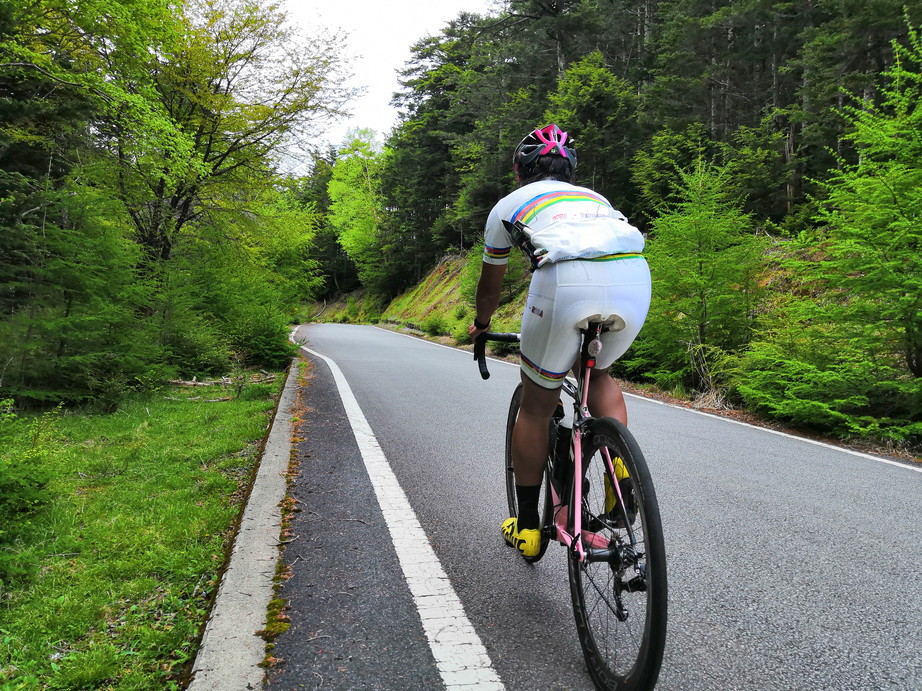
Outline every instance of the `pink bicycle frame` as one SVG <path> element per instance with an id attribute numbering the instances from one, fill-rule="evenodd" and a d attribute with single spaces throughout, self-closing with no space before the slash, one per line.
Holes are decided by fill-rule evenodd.
<path id="1" fill-rule="evenodd" d="M 578 392 L 579 402 L 575 409 L 575 417 L 573 425 L 573 491 L 568 503 L 559 495 L 553 483 L 549 483 L 554 507 L 554 515 L 555 539 L 578 553 L 580 561 L 585 561 L 589 550 L 606 550 L 610 547 L 608 538 L 595 532 L 584 532 L 582 524 L 583 512 L 579 510 L 570 512 L 570 506 L 580 507 L 583 495 L 583 469 L 582 438 L 586 422 L 591 417 L 588 407 L 589 375 L 595 363 L 594 357 L 590 356 L 586 361 L 583 370 L 583 375 L 579 381 L 581 388 Z M 602 454 L 610 477 L 616 478 L 614 467 L 608 449 L 604 447 Z M 613 488 L 616 493 L 619 505 L 624 506 L 620 483 L 612 482 Z M 576 400 L 577 394 L 576 388 L 565 381 L 564 390 Z"/>

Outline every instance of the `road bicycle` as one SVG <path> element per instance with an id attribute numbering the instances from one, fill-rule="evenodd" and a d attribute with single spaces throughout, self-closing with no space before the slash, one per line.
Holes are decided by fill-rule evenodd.
<path id="1" fill-rule="evenodd" d="M 600 338 L 607 325 L 595 323 L 582 330 L 581 356 L 574 381 L 565 380 L 561 391 L 573 399 L 573 418 L 568 420 L 561 400 L 550 422 L 550 442 L 540 500 L 541 544 L 539 553 L 525 561 L 538 562 L 552 539 L 566 547 L 571 599 L 579 637 L 591 678 L 597 688 L 609 691 L 636 691 L 653 688 L 658 678 L 665 645 L 667 614 L 667 574 L 661 519 L 651 476 L 638 444 L 624 425 L 615 419 L 591 417 L 587 406 L 589 373 L 602 346 Z M 512 430 L 518 415 L 522 386 L 520 382 L 513 394 L 508 412 L 505 446 L 505 477 L 510 517 L 518 515 L 511 451 Z M 489 378 L 485 354 L 486 341 L 519 342 L 519 333 L 483 332 L 475 342 L 474 355 L 484 379 Z"/>

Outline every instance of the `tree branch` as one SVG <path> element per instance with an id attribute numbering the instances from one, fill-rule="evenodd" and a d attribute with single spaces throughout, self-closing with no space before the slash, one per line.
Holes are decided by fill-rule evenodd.
<path id="1" fill-rule="evenodd" d="M 50 79 L 56 82 L 70 86 L 77 87 L 81 87 L 84 85 L 68 81 L 57 76 L 43 68 L 33 63 L 27 62 L 15 62 L 13 63 L 0 63 L 0 69 L 17 67 L 33 69 Z"/>

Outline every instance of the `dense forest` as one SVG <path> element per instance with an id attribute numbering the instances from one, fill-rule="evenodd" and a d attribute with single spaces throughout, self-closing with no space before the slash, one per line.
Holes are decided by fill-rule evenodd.
<path id="1" fill-rule="evenodd" d="M 275 4 L 237 0 L 10 0 L 0 5 L 0 387 L 0 393 L 22 404 L 95 402 L 111 408 L 131 389 L 151 386 L 169 376 L 224 372 L 235 366 L 285 364 L 290 356 L 287 334 L 293 307 L 322 282 L 312 250 L 315 212 L 298 201 L 292 180 L 278 172 L 303 155 L 300 144 L 343 107 L 350 94 L 341 88 L 340 38 L 315 27 L 317 37 L 299 33 Z"/>
<path id="2" fill-rule="evenodd" d="M 339 149 L 311 150 L 324 121 L 346 106 L 338 37 L 313 26 L 314 37 L 297 33 L 276 6 L 256 0 L 118 1 L 11 0 L 0 10 L 0 394 L 23 403 L 94 401 L 116 406 L 121 393 L 171 375 L 218 372 L 239 364 L 280 364 L 289 354 L 284 333 L 300 302 L 361 288 L 385 302 L 415 283 L 446 254 L 468 254 L 475 263 L 487 211 L 514 186 L 510 152 L 529 128 L 553 121 L 572 134 L 579 154 L 578 181 L 603 193 L 647 234 L 647 254 L 654 280 L 654 305 L 641 337 L 618 367 L 618 375 L 738 405 L 842 437 L 867 437 L 907 446 L 922 442 L 922 102 L 922 9 L 888 0 L 506 0 L 487 16 L 465 13 L 416 45 L 401 75 L 400 122 L 389 134 L 360 131 Z"/>

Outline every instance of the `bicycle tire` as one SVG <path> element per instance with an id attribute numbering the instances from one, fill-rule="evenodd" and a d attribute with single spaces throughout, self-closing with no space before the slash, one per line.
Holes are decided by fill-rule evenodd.
<path id="1" fill-rule="evenodd" d="M 507 418 L 504 461 L 507 502 L 510 517 L 518 517 L 517 497 L 515 489 L 515 480 L 512 462 L 512 433 L 518 414 L 522 392 L 522 384 L 518 383 L 511 399 Z M 533 563 L 539 561 L 544 555 L 550 541 L 550 532 L 553 520 L 553 508 L 551 495 L 548 489 L 549 475 L 546 469 L 541 486 L 541 493 L 539 499 L 541 526 L 541 538 L 540 549 L 537 555 L 530 557 L 522 557 L 528 562 Z"/>
<path id="2" fill-rule="evenodd" d="M 667 620 L 667 575 L 661 518 L 651 476 L 639 447 L 624 425 L 613 418 L 594 419 L 587 427 L 583 439 L 584 496 L 580 502 L 583 510 L 583 531 L 587 541 L 593 533 L 603 538 L 594 540 L 596 546 L 607 545 L 602 551 L 614 555 L 608 560 L 581 562 L 575 550 L 569 550 L 568 570 L 573 608 L 580 641 L 591 677 L 598 688 L 608 691 L 639 691 L 653 688 L 658 678 L 664 652 Z M 625 499 L 611 508 L 606 503 L 605 483 L 615 481 L 602 457 L 602 448 L 608 448 L 612 459 L 621 458 L 629 474 L 619 482 Z M 614 495 L 609 484 L 609 505 Z M 631 548 L 630 533 L 637 540 Z"/>

